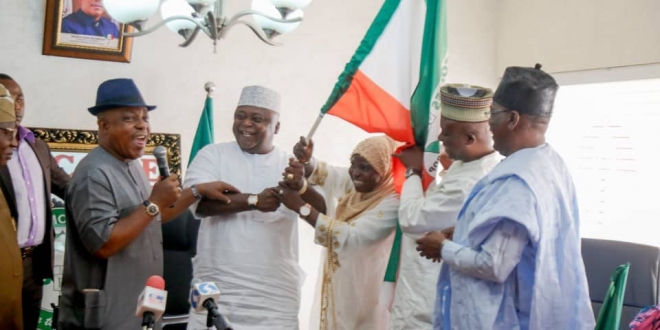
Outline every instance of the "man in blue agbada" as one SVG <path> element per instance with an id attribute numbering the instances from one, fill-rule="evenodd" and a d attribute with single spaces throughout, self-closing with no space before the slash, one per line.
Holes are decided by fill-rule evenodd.
<path id="1" fill-rule="evenodd" d="M 434 329 L 593 329 L 595 325 L 581 251 L 577 198 L 572 178 L 563 160 L 551 146 L 545 142 L 545 134 L 549 123 L 558 86 L 553 78 L 537 66 L 533 68 L 508 67 L 494 96 L 489 123 L 493 134 L 494 148 L 506 158 L 476 184 L 462 208 L 452 238 L 445 232 L 432 232 L 418 241 L 422 257 L 445 260 L 437 292 Z"/>

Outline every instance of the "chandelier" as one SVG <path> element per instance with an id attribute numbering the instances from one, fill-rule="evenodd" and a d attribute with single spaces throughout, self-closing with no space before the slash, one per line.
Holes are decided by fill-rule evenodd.
<path id="1" fill-rule="evenodd" d="M 136 37 L 145 35 L 153 32 L 165 25 L 171 30 L 181 35 L 185 41 L 179 45 L 183 47 L 189 46 L 201 31 L 213 40 L 214 51 L 218 41 L 227 35 L 231 28 L 239 24 L 247 26 L 264 42 L 273 46 L 281 45 L 272 41 L 277 35 L 291 32 L 299 25 L 303 17 L 303 10 L 312 0 L 252 0 L 251 10 L 240 11 L 230 18 L 224 15 L 223 0 L 166 0 L 162 2 L 158 0 L 103 0 L 103 4 L 109 16 L 118 21 L 133 26 L 137 32 L 123 34 L 127 37 Z M 160 8 L 162 21 L 149 28 L 145 28 L 145 23 Z M 253 16 L 254 23 L 243 18 Z"/>

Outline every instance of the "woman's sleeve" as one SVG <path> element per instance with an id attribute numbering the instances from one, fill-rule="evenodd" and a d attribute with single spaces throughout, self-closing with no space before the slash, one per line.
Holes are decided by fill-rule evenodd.
<path id="1" fill-rule="evenodd" d="M 315 242 L 327 248 L 330 243 L 333 249 L 335 253 L 351 253 L 351 251 L 362 249 L 373 245 L 388 237 L 396 227 L 399 201 L 393 194 L 381 201 L 378 206 L 371 210 L 366 212 L 360 217 L 349 222 L 339 221 L 323 214 L 319 215 L 316 224 Z"/>
<path id="2" fill-rule="evenodd" d="M 347 168 L 343 167 L 332 166 L 322 161 L 317 161 L 317 164 L 314 170 L 308 179 L 308 183 L 320 187 L 325 192 L 326 198 L 338 198 L 353 190 L 353 184 Z"/>

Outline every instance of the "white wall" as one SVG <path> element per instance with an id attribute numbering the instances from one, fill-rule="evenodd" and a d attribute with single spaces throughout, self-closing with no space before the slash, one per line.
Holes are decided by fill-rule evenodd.
<path id="1" fill-rule="evenodd" d="M 214 54 L 211 42 L 202 35 L 188 48 L 177 47 L 181 37 L 164 28 L 151 35 L 135 39 L 131 64 L 76 59 L 41 55 L 45 0 L 0 0 L 0 19 L 2 31 L 0 46 L 0 71 L 12 75 L 23 87 L 27 101 L 26 125 L 47 127 L 95 129 L 95 120 L 85 109 L 94 104 L 98 83 L 110 78 L 129 77 L 136 81 L 147 101 L 160 107 L 152 115 L 152 130 L 157 132 L 180 133 L 182 137 L 182 160 L 185 165 L 203 103 L 205 93 L 202 87 L 206 81 L 214 81 L 218 87 L 215 96 L 216 141 L 233 140 L 230 128 L 233 110 L 242 87 L 249 84 L 261 84 L 274 88 L 283 94 L 282 132 L 275 142 L 288 149 L 300 135 L 306 134 L 346 63 L 354 51 L 382 2 L 377 0 L 318 0 L 305 10 L 305 22 L 292 34 L 279 37 L 285 46 L 273 47 L 264 44 L 245 28 L 238 26 L 218 46 L 218 53 Z M 471 82 L 494 87 L 496 77 L 494 68 L 494 18 L 490 13 L 496 7 L 491 4 L 479 5 L 475 2 L 449 1 L 449 13 L 450 81 Z M 362 135 L 360 131 L 334 118 L 326 117 L 317 137 L 319 156 L 332 159 L 346 154 Z M 248 7 L 248 1 L 228 1 L 227 12 L 232 13 Z M 351 134 L 333 134 L 338 128 Z"/>
<path id="2" fill-rule="evenodd" d="M 272 47 L 262 43 L 246 28 L 238 26 L 218 46 L 218 53 L 214 55 L 211 41 L 201 34 L 190 48 L 177 47 L 181 37 L 165 29 L 135 40 L 131 64 L 83 60 L 41 55 L 45 0 L 1 0 L 2 43 L 0 47 L 0 71 L 7 72 L 21 83 L 26 94 L 28 110 L 25 121 L 26 125 L 65 128 L 95 128 L 95 119 L 84 109 L 94 104 L 96 89 L 99 83 L 109 78 L 128 77 L 135 79 L 146 100 L 160 106 L 152 115 L 152 129 L 157 132 L 182 133 L 182 157 L 185 163 L 203 104 L 205 92 L 202 87 L 206 81 L 214 81 L 218 87 L 215 97 L 216 138 L 220 142 L 233 139 L 230 129 L 233 110 L 242 87 L 249 84 L 262 84 L 278 90 L 284 95 L 285 112 L 282 118 L 282 134 L 277 140 L 278 145 L 289 146 L 310 126 L 347 60 L 352 54 L 378 5 L 378 1 L 333 1 L 334 6 L 324 6 L 323 1 L 311 6 L 306 12 L 306 20 L 294 34 L 280 37 L 286 46 Z M 233 2 L 245 5 L 239 8 L 228 8 L 229 13 L 248 8 L 249 1 Z M 340 145 L 350 140 L 349 135 L 336 136 Z M 349 6 L 356 9 L 350 11 L 340 10 Z"/>
<path id="3" fill-rule="evenodd" d="M 505 67 L 514 65 L 523 66 L 532 66 L 536 63 L 542 63 L 547 71 L 554 73 L 655 63 L 660 63 L 660 25 L 657 18 L 660 13 L 660 2 L 656 0 L 638 0 L 625 2 L 614 0 L 526 0 L 502 0 L 498 2 L 497 21 L 497 72 L 500 77 Z"/>
<path id="4" fill-rule="evenodd" d="M 498 82 L 497 77 L 495 52 L 497 37 L 496 33 L 497 17 L 494 13 L 498 10 L 498 1 L 482 0 L 449 0 L 447 3 L 448 11 L 449 66 L 448 83 L 467 83 L 495 89 Z"/>

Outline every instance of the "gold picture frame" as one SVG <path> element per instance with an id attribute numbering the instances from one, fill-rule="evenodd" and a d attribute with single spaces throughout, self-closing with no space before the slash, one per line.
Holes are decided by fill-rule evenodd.
<path id="1" fill-rule="evenodd" d="M 84 154 L 88 153 L 93 149 L 98 146 L 98 131 L 90 130 L 64 129 L 34 127 L 30 129 L 34 134 L 37 139 L 44 140 L 49 146 L 52 152 L 56 153 L 60 152 L 65 153 L 79 153 Z M 181 147 L 180 134 L 158 133 L 151 133 L 145 151 L 145 155 L 153 155 L 153 149 L 157 146 L 163 146 L 167 150 L 169 170 L 173 174 L 181 175 L 181 159 L 180 155 Z"/>
<path id="2" fill-rule="evenodd" d="M 93 17 L 87 15 L 83 8 L 82 3 L 89 0 L 47 0 L 44 32 L 43 55 L 49 55 L 97 60 L 121 62 L 130 62 L 133 42 L 133 38 L 123 36 L 134 31 L 132 26 L 114 21 L 105 13 L 103 7 L 96 9 L 103 13 L 97 21 L 93 21 Z"/>

